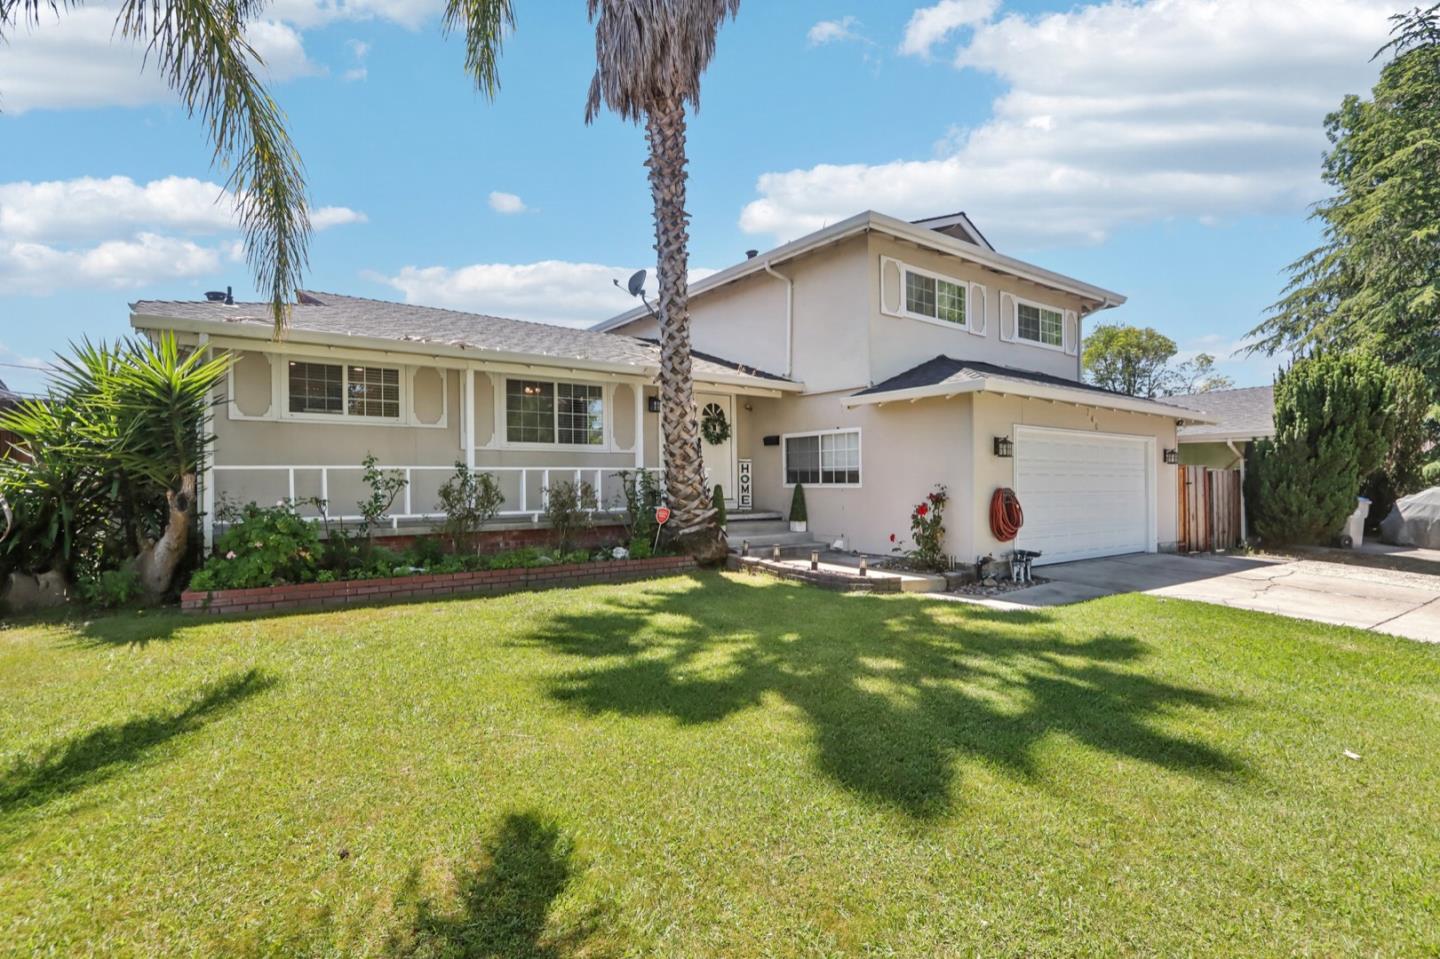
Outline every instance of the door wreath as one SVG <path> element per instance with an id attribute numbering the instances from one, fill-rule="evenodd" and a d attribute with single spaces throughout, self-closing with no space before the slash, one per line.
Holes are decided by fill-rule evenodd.
<path id="1" fill-rule="evenodd" d="M 703 408 L 700 427 L 702 437 L 707 444 L 717 446 L 726 442 L 731 437 L 731 427 L 723 409 L 719 404 L 709 403 Z"/>

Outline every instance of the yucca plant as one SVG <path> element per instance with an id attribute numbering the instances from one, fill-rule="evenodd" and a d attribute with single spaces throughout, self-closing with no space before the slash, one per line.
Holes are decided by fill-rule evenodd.
<path id="1" fill-rule="evenodd" d="M 71 579 L 82 564 L 90 574 L 104 566 L 133 565 L 143 591 L 152 601 L 166 594 L 187 551 L 197 512 L 196 489 L 208 442 L 204 427 L 215 387 L 228 371 L 230 357 L 182 350 L 171 333 L 154 340 L 131 339 L 112 346 L 85 342 L 74 347 L 72 355 L 58 358 L 53 388 L 46 400 L 27 401 L 0 419 L 0 427 L 16 433 L 28 457 L 0 461 L 0 488 L 12 514 L 3 543 L 10 568 L 34 572 L 58 569 Z"/>

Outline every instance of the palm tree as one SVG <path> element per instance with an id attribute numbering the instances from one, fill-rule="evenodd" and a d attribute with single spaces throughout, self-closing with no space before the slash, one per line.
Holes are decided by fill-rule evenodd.
<path id="1" fill-rule="evenodd" d="M 684 547 L 703 562 L 722 562 L 727 546 L 704 482 L 699 425 L 694 405 L 688 296 L 688 214 L 686 210 L 686 105 L 699 103 L 700 78 L 714 54 L 719 26 L 738 13 L 739 0 L 587 0 L 589 14 L 596 27 L 597 66 L 588 97 L 586 120 L 592 123 L 603 105 L 632 121 L 645 123 L 656 236 L 661 363 L 660 386 L 668 498 Z M 498 88 L 497 64 L 504 33 L 515 25 L 510 0 L 450 0 L 445 19 L 447 30 L 464 29 L 467 43 L 467 66 L 481 92 L 493 97 Z"/>
<path id="2" fill-rule="evenodd" d="M 283 113 L 271 98 L 254 71 L 263 61 L 245 38 L 244 25 L 268 5 L 269 0 L 121 0 L 115 27 L 120 36 L 146 43 L 148 53 L 191 116 L 198 113 L 207 125 L 216 163 L 231 170 L 226 186 L 237 197 L 237 213 L 249 265 L 260 289 L 269 291 L 277 336 L 282 331 L 306 262 L 310 221 L 301 161 L 285 127 Z M 0 57 L 9 34 L 19 23 L 41 27 L 44 11 L 57 16 L 82 4 L 84 0 L 0 0 Z"/>

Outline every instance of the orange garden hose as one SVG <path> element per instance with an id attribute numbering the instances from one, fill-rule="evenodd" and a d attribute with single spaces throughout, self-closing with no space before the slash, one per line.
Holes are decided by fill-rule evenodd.
<path id="1" fill-rule="evenodd" d="M 990 513 L 990 523 L 993 535 L 1001 542 L 1013 541 L 1024 523 L 1024 514 L 1018 498 L 1013 490 L 1008 488 L 997 488 L 992 498 Z"/>

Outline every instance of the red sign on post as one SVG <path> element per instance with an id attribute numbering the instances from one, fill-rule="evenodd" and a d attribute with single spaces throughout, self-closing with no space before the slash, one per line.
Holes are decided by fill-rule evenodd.
<path id="1" fill-rule="evenodd" d="M 671 510 L 667 507 L 662 506 L 655 509 L 655 519 L 657 523 L 662 526 L 666 524 L 671 517 Z"/>

